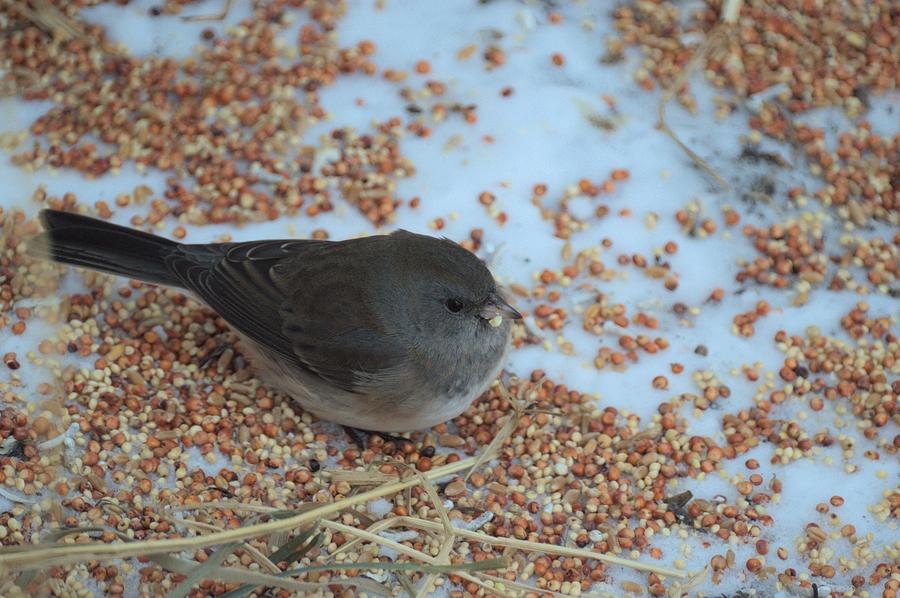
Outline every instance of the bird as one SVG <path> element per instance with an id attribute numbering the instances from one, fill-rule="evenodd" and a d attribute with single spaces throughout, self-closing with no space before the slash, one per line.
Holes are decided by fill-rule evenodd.
<path id="1" fill-rule="evenodd" d="M 290 239 L 201 244 L 186 244 L 76 213 L 46 209 L 38 215 L 45 231 L 29 239 L 26 251 L 36 257 L 184 290 L 219 314 L 237 334 L 244 354 L 263 382 L 289 396 L 318 418 L 340 424 L 362 448 L 371 432 L 389 440 L 406 440 L 393 434 L 429 428 L 458 416 L 494 382 L 504 363 L 511 343 L 512 321 L 523 317 L 507 300 L 485 263 L 471 252 L 452 241 L 402 230 L 340 241 Z"/>

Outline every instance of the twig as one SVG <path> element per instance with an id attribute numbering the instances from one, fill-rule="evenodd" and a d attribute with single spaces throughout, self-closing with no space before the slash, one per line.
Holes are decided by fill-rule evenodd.
<path id="1" fill-rule="evenodd" d="M 364 540 L 369 541 L 430 564 L 446 564 L 440 562 L 441 554 L 436 558 L 378 535 L 374 533 L 398 524 L 402 524 L 402 516 L 377 522 L 365 530 L 331 521 L 322 522 L 323 526 L 348 535 L 356 536 L 355 540 L 342 546 L 340 550 Z M 480 579 L 468 573 L 460 571 L 455 574 L 490 591 L 504 595 L 496 588 L 491 586 Z M 424 584 L 418 594 L 420 596 L 428 595 L 428 590 L 437 574 L 432 573 L 427 576 Z M 442 554 L 445 547 L 452 548 L 454 536 L 448 535 L 441 550 Z M 334 557 L 339 552 L 335 552 L 330 555 Z M 430 485 L 429 481 L 425 478 L 424 482 Z M 449 524 L 449 517 L 446 522 Z"/>
<path id="2" fill-rule="evenodd" d="M 348 585 L 367 588 L 371 590 L 377 588 L 376 592 L 381 592 L 382 587 L 371 580 L 364 578 L 356 578 L 331 580 L 327 584 L 319 583 L 301 582 L 285 578 L 283 573 L 271 575 L 243 569 L 215 566 L 206 571 L 205 565 L 170 555 L 154 555 L 147 558 L 167 571 L 189 576 L 203 567 L 204 575 L 213 575 L 216 579 L 229 583 L 249 583 L 255 586 L 268 586 L 296 590 L 317 590 L 329 584 Z M 80 528 L 55 530 L 47 534 L 47 538 L 56 541 L 66 536 L 83 533 L 110 532 L 127 543 L 135 542 L 122 532 L 104 527 L 91 526 Z M 27 585 L 34 578 L 34 570 L 44 568 L 45 563 L 35 563 L 33 567 L 26 568 L 17 580 L 17 584 Z"/>
<path id="3" fill-rule="evenodd" d="M 737 20 L 743 0 L 726 0 L 721 16 L 722 22 L 713 28 L 691 58 L 674 82 L 663 91 L 658 107 L 658 118 L 657 127 L 680 147 L 691 159 L 698 166 L 714 179 L 722 189 L 727 191 L 731 188 L 721 175 L 707 162 L 683 142 L 666 123 L 666 104 L 674 97 L 694 71 L 706 58 L 711 52 L 726 45 L 730 39 L 731 28 Z"/>
<path id="4" fill-rule="evenodd" d="M 88 37 L 79 23 L 61 11 L 57 7 L 46 0 L 31 0 L 35 7 L 33 10 L 27 3 L 20 3 L 19 8 L 30 21 L 54 37 L 58 36 L 65 40 L 74 39 L 86 40 Z"/>
<path id="5" fill-rule="evenodd" d="M 262 568 L 268 570 L 269 573 L 276 574 L 282 572 L 269 558 L 249 543 L 243 543 L 240 548 L 250 555 Z M 176 518 L 172 521 L 179 525 L 190 528 L 213 532 L 222 531 L 220 527 L 213 525 L 196 521 L 187 520 Z"/>
<path id="6" fill-rule="evenodd" d="M 197 22 L 220 21 L 225 19 L 230 11 L 234 0 L 225 0 L 222 10 L 218 14 L 206 15 L 199 15 L 183 16 L 182 20 L 186 22 Z"/>
<path id="7" fill-rule="evenodd" d="M 431 564 L 437 564 L 434 557 L 395 541 L 383 537 L 371 532 L 329 520 L 320 522 L 320 526 L 349 535 L 353 535 L 359 538 L 385 547 L 412 558 Z"/>
<path id="8" fill-rule="evenodd" d="M 439 553 L 435 560 L 440 564 L 450 564 L 449 555 L 455 543 L 455 537 L 453 533 L 453 526 L 436 490 L 431 482 L 419 474 L 421 484 L 428 494 L 440 518 L 444 535 Z M 426 578 L 416 595 L 416 598 L 424 598 L 430 593 L 434 583 L 437 578 L 437 574 L 429 574 Z"/>
<path id="9" fill-rule="evenodd" d="M 454 526 L 452 530 L 453 534 L 463 538 L 497 546 L 504 546 L 521 550 L 596 560 L 610 564 L 618 565 L 641 571 L 652 572 L 665 576 L 683 579 L 687 577 L 686 573 L 674 569 L 595 552 L 588 550 L 508 538 L 496 537 L 483 533 L 459 528 Z M 442 525 L 436 522 L 414 517 L 405 516 L 399 518 L 408 526 L 437 531 L 442 530 Z"/>
<path id="10" fill-rule="evenodd" d="M 396 519 L 393 518 L 389 519 L 383 519 L 376 522 L 369 526 L 365 531 L 371 534 L 376 534 L 395 525 L 396 523 Z M 357 537 L 355 539 L 342 545 L 336 550 L 329 555 L 332 558 L 350 549 L 350 548 L 363 541 L 364 538 L 359 534 L 353 534 Z M 358 528 L 353 528 L 354 530 L 358 530 Z M 380 536 L 376 537 L 384 539 Z"/>
<path id="11" fill-rule="evenodd" d="M 100 543 L 15 546 L 0 548 L 0 566 L 17 569 L 37 563 L 42 567 L 94 560 L 148 556 L 194 550 L 296 528 L 304 524 L 320 520 L 354 505 L 396 493 L 420 484 L 419 478 L 413 477 L 407 480 L 389 484 L 289 517 L 201 536 L 174 538 L 117 544 L 106 544 Z M 475 461 L 473 457 L 436 468 L 424 474 L 429 479 L 439 479 L 471 467 Z"/>
<path id="12" fill-rule="evenodd" d="M 178 505 L 169 507 L 169 510 L 175 512 L 179 511 L 198 510 L 223 509 L 239 510 L 251 512 L 268 513 L 276 512 L 280 510 L 276 508 L 263 505 L 247 504 L 234 501 L 210 501 L 201 503 Z"/>
<path id="13" fill-rule="evenodd" d="M 501 395 L 512 404 L 514 408 L 513 412 L 505 416 L 506 419 L 503 425 L 484 451 L 477 456 L 475 463 L 465 477 L 466 483 L 472 474 L 478 470 L 484 463 L 496 456 L 504 442 L 509 438 L 514 430 L 523 410 L 519 403 L 510 395 L 503 382 L 499 382 L 499 387 Z"/>

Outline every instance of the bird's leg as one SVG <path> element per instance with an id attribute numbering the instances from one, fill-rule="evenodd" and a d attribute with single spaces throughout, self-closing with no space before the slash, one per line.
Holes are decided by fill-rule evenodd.
<path id="1" fill-rule="evenodd" d="M 347 426 L 343 426 L 344 430 L 357 447 L 361 450 L 365 450 L 368 438 L 368 432 L 355 428 Z"/>
<path id="2" fill-rule="evenodd" d="M 362 450 L 366 449 L 369 435 L 375 435 L 381 438 L 385 443 L 392 442 L 399 446 L 403 443 L 412 443 L 412 441 L 406 438 L 379 431 L 370 431 L 343 425 L 343 428 L 354 443 Z"/>
<path id="3" fill-rule="evenodd" d="M 200 369 L 205 369 L 213 363 L 218 361 L 220 357 L 230 350 L 233 356 L 234 353 L 234 346 L 232 342 L 228 341 L 224 341 L 219 344 L 204 357 L 200 365 Z"/>
<path id="4" fill-rule="evenodd" d="M 385 443 L 392 442 L 399 447 L 400 446 L 405 443 L 414 444 L 412 440 L 404 437 L 383 432 L 374 431 L 370 432 L 381 438 Z"/>

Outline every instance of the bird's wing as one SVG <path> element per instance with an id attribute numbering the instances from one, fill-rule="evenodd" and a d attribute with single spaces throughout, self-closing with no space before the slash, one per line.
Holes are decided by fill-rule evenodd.
<path id="1" fill-rule="evenodd" d="M 167 257 L 167 267 L 183 281 L 185 287 L 201 298 L 233 327 L 246 336 L 287 358 L 292 358 L 293 354 L 289 342 L 281 332 L 280 308 L 285 299 L 284 293 L 273 283 L 269 271 L 279 260 L 305 250 L 307 241 L 279 241 L 278 240 L 206 245 L 184 245 Z"/>
<path id="2" fill-rule="evenodd" d="M 313 259 L 303 256 L 281 262 L 272 269 L 272 278 L 283 288 L 289 289 L 288 296 L 281 309 L 283 335 L 289 340 L 292 350 L 306 368 L 335 386 L 349 392 L 368 393 L 376 386 L 385 391 L 384 385 L 392 386 L 404 379 L 409 366 L 407 349 L 399 337 L 391 333 L 388 325 L 379 318 L 373 272 L 378 266 L 380 245 L 385 237 L 371 238 L 359 242 L 366 244 L 369 251 L 353 251 L 344 243 L 320 248 Z"/>
<path id="3" fill-rule="evenodd" d="M 406 353 L 397 339 L 386 333 L 374 318 L 368 303 L 370 291 L 366 286 L 366 264 L 347 259 L 343 244 L 312 241 L 259 241 L 215 246 L 186 246 L 181 255 L 171 257 L 167 265 L 199 296 L 234 328 L 287 361 L 337 387 L 350 392 L 365 392 L 382 378 L 396 377 L 403 365 Z"/>

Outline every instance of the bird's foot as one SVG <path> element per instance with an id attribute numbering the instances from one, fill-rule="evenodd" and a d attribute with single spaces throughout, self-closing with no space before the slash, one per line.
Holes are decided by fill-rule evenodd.
<path id="1" fill-rule="evenodd" d="M 364 430 L 347 426 L 343 426 L 344 430 L 360 450 L 366 450 L 369 435 L 374 435 L 380 437 L 386 444 L 391 442 L 399 447 L 405 443 L 413 444 L 410 439 L 379 431 L 372 431 Z"/>

